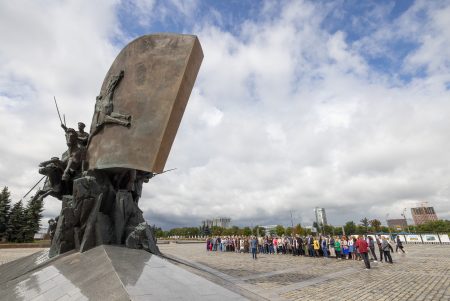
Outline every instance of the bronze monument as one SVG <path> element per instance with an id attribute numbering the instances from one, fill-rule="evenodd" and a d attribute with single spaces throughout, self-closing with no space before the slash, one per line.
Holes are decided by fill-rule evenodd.
<path id="1" fill-rule="evenodd" d="M 59 158 L 55 157 L 40 164 L 39 172 L 47 177 L 46 185 L 34 196 L 43 198 L 50 195 L 62 200 L 62 209 L 52 234 L 50 257 L 75 249 L 82 252 L 102 244 L 124 244 L 131 248 L 141 248 L 155 254 L 159 253 L 151 228 L 147 224 L 138 205 L 144 183 L 163 170 L 203 58 L 203 52 L 196 36 L 173 34 L 156 34 L 143 36 L 131 42 L 120 52 L 107 73 L 99 94 L 96 98 L 95 107 L 89 134 L 83 131 L 85 126 L 81 121 L 78 125 L 78 131 L 68 127 L 61 121 L 65 133 L 68 150 Z"/>

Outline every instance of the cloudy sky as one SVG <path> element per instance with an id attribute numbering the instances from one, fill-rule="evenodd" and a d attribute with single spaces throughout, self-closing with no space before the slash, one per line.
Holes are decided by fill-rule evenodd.
<path id="1" fill-rule="evenodd" d="M 183 1 L 179 0 L 95 1 L 16 0 L 0 2 L 0 186 L 9 186 L 15 201 L 19 200 L 39 178 L 37 164 L 65 151 L 65 141 L 53 103 L 55 94 L 69 125 L 75 127 L 78 120 L 89 125 L 93 113 L 95 100 L 107 70 L 120 50 L 129 42 L 140 35 L 161 32 L 189 33 L 199 36 L 205 57 L 166 166 L 177 170 L 155 178 L 145 185 L 140 205 L 148 221 L 164 228 L 199 225 L 202 219 L 228 215 L 236 225 L 277 224 L 291 225 L 290 211 L 295 223 L 312 224 L 314 206 L 326 207 L 329 223 L 336 225 L 363 218 L 399 218 L 403 210 L 425 200 L 434 206 L 439 218 L 450 218 L 450 1 L 445 1 Z M 47 197 L 44 214 L 47 218 L 59 214 L 60 202 Z"/>

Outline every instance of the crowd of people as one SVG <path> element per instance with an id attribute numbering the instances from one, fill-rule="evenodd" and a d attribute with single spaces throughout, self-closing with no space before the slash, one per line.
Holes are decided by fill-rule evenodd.
<path id="1" fill-rule="evenodd" d="M 370 260 L 377 262 L 379 258 L 382 263 L 384 258 L 385 262 L 392 264 L 393 262 L 391 254 L 394 250 L 391 244 L 386 236 L 377 235 L 377 236 L 364 235 L 354 236 L 301 236 L 297 235 L 293 236 L 283 236 L 279 237 L 273 236 L 257 237 L 253 236 L 247 237 L 242 236 L 212 237 L 207 238 L 206 243 L 206 247 L 207 251 L 233 252 L 240 253 L 252 253 L 253 259 L 257 259 L 257 253 L 268 254 L 290 254 L 294 256 L 300 256 L 319 257 L 352 260 L 363 260 L 365 264 L 366 269 L 370 269 Z M 396 243 L 396 252 L 399 249 L 404 253 L 402 242 L 397 236 Z"/>

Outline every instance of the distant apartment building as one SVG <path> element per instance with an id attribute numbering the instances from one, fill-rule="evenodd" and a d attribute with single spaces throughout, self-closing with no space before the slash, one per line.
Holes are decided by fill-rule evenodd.
<path id="1" fill-rule="evenodd" d="M 264 228 L 266 235 L 270 235 L 275 234 L 275 232 L 277 225 L 265 225 L 267 226 L 262 226 L 262 228 Z"/>
<path id="2" fill-rule="evenodd" d="M 322 228 L 325 225 L 327 225 L 327 220 L 325 210 L 326 209 L 317 207 L 314 209 L 315 213 L 316 220 L 318 227 Z"/>
<path id="3" fill-rule="evenodd" d="M 398 218 L 400 219 L 388 219 L 387 221 L 388 227 L 393 229 L 398 230 L 406 229 L 407 225 L 407 221 L 403 218 Z"/>
<path id="4" fill-rule="evenodd" d="M 439 219 L 438 218 L 435 212 L 433 207 L 429 207 L 421 206 L 422 207 L 411 208 L 411 212 L 414 222 L 416 225 L 420 225 L 431 221 L 435 221 Z"/>
<path id="5" fill-rule="evenodd" d="M 231 224 L 231 218 L 225 217 L 216 217 L 218 218 L 210 219 L 209 219 L 202 221 L 202 225 L 205 227 L 206 227 L 210 228 L 214 226 L 226 228 L 229 228 Z"/>

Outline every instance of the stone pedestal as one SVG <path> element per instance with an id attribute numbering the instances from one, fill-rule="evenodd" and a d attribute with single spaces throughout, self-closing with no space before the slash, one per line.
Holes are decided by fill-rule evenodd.
<path id="1" fill-rule="evenodd" d="M 71 252 L 49 259 L 45 252 L 40 252 L 0 266 L 0 291 L 2 300 L 125 300 L 209 300 L 213 301 L 222 300 L 248 300 L 241 296 L 182 268 L 165 259 L 142 250 L 136 250 L 123 247 L 102 245 L 94 248 L 84 253 Z"/>
<path id="2" fill-rule="evenodd" d="M 109 180 L 110 176 L 107 172 L 96 171 L 77 179 L 74 181 L 73 196 L 63 196 L 62 203 L 62 209 L 58 221 L 57 226 L 50 250 L 50 258 L 74 249 L 84 252 L 99 245 L 108 244 L 126 245 L 131 248 L 144 249 L 155 254 L 159 254 L 153 234 L 143 217 L 143 213 L 138 207 L 130 191 L 126 190 L 115 190 Z"/>

